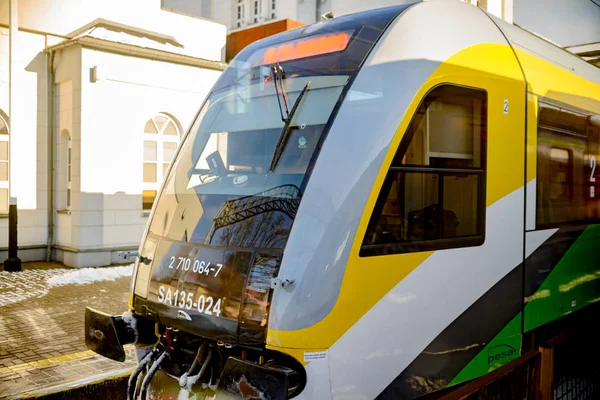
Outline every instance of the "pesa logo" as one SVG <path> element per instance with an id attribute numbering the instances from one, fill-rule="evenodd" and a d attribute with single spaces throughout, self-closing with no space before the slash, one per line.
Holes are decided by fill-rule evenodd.
<path id="1" fill-rule="evenodd" d="M 503 362 L 504 359 L 510 359 L 517 355 L 517 351 L 510 345 L 503 344 L 492 347 L 488 350 L 488 365 L 489 365 L 495 362 Z"/>

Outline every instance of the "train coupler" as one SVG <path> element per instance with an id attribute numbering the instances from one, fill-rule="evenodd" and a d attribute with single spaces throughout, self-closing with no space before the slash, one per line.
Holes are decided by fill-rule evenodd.
<path id="1" fill-rule="evenodd" d="M 119 362 L 124 362 L 126 358 L 124 349 L 124 345 L 138 343 L 151 343 L 157 338 L 153 335 L 154 329 L 154 323 L 148 320 L 130 313 L 125 314 L 121 316 L 113 316 L 91 308 L 86 306 L 85 317 L 85 342 L 87 348 L 103 356 Z"/>

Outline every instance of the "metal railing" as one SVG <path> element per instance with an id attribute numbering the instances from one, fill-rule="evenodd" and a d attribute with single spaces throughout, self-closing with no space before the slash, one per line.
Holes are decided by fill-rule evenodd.
<path id="1" fill-rule="evenodd" d="M 591 332 L 580 331 L 576 333 L 565 332 L 547 341 L 536 350 L 532 350 L 499 368 L 456 389 L 441 398 L 445 400 L 469 400 L 473 399 L 500 400 L 583 400 L 600 399 L 600 367 L 597 362 L 600 357 L 600 350 L 591 344 L 595 343 L 595 338 Z"/>
<path id="2" fill-rule="evenodd" d="M 539 387 L 541 366 L 541 353 L 538 351 L 530 351 L 517 359 L 510 362 L 482 377 L 478 379 L 474 380 L 443 397 L 444 400 L 487 399 L 485 400 L 520 399 L 535 400 L 540 399 Z"/>
<path id="3" fill-rule="evenodd" d="M 597 362 L 600 351 L 589 345 L 595 342 L 595 338 L 586 333 L 584 334 L 560 336 L 546 345 L 552 352 L 552 377 L 551 388 L 552 396 L 547 396 L 557 400 L 580 400 L 595 399 L 600 396 L 600 369 Z"/>

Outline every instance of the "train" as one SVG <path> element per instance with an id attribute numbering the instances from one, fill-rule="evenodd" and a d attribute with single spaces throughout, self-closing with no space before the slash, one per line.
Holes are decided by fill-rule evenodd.
<path id="1" fill-rule="evenodd" d="M 336 17 L 271 36 L 250 44 L 230 62 L 202 104 L 173 159 L 154 205 L 134 264 L 129 305 L 122 315 L 111 315 L 92 308 L 86 309 L 86 346 L 101 355 L 124 362 L 126 346 L 134 347 L 139 364 L 129 379 L 128 398 L 253 399 L 412 399 L 434 394 L 489 373 L 525 353 L 545 328 L 590 309 L 600 298 L 600 176 L 596 166 L 600 151 L 600 69 L 538 36 L 494 16 L 480 8 L 458 1 L 424 1 Z"/>

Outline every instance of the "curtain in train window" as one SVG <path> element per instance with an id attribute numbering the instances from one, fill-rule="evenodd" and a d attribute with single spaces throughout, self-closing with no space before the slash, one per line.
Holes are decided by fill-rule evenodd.
<path id="1" fill-rule="evenodd" d="M 419 251 L 483 244 L 485 213 L 485 164 L 487 121 L 487 97 L 485 91 L 453 86 L 441 86 L 432 91 L 421 104 L 402 141 L 385 180 L 364 240 L 361 255 L 371 255 Z"/>

